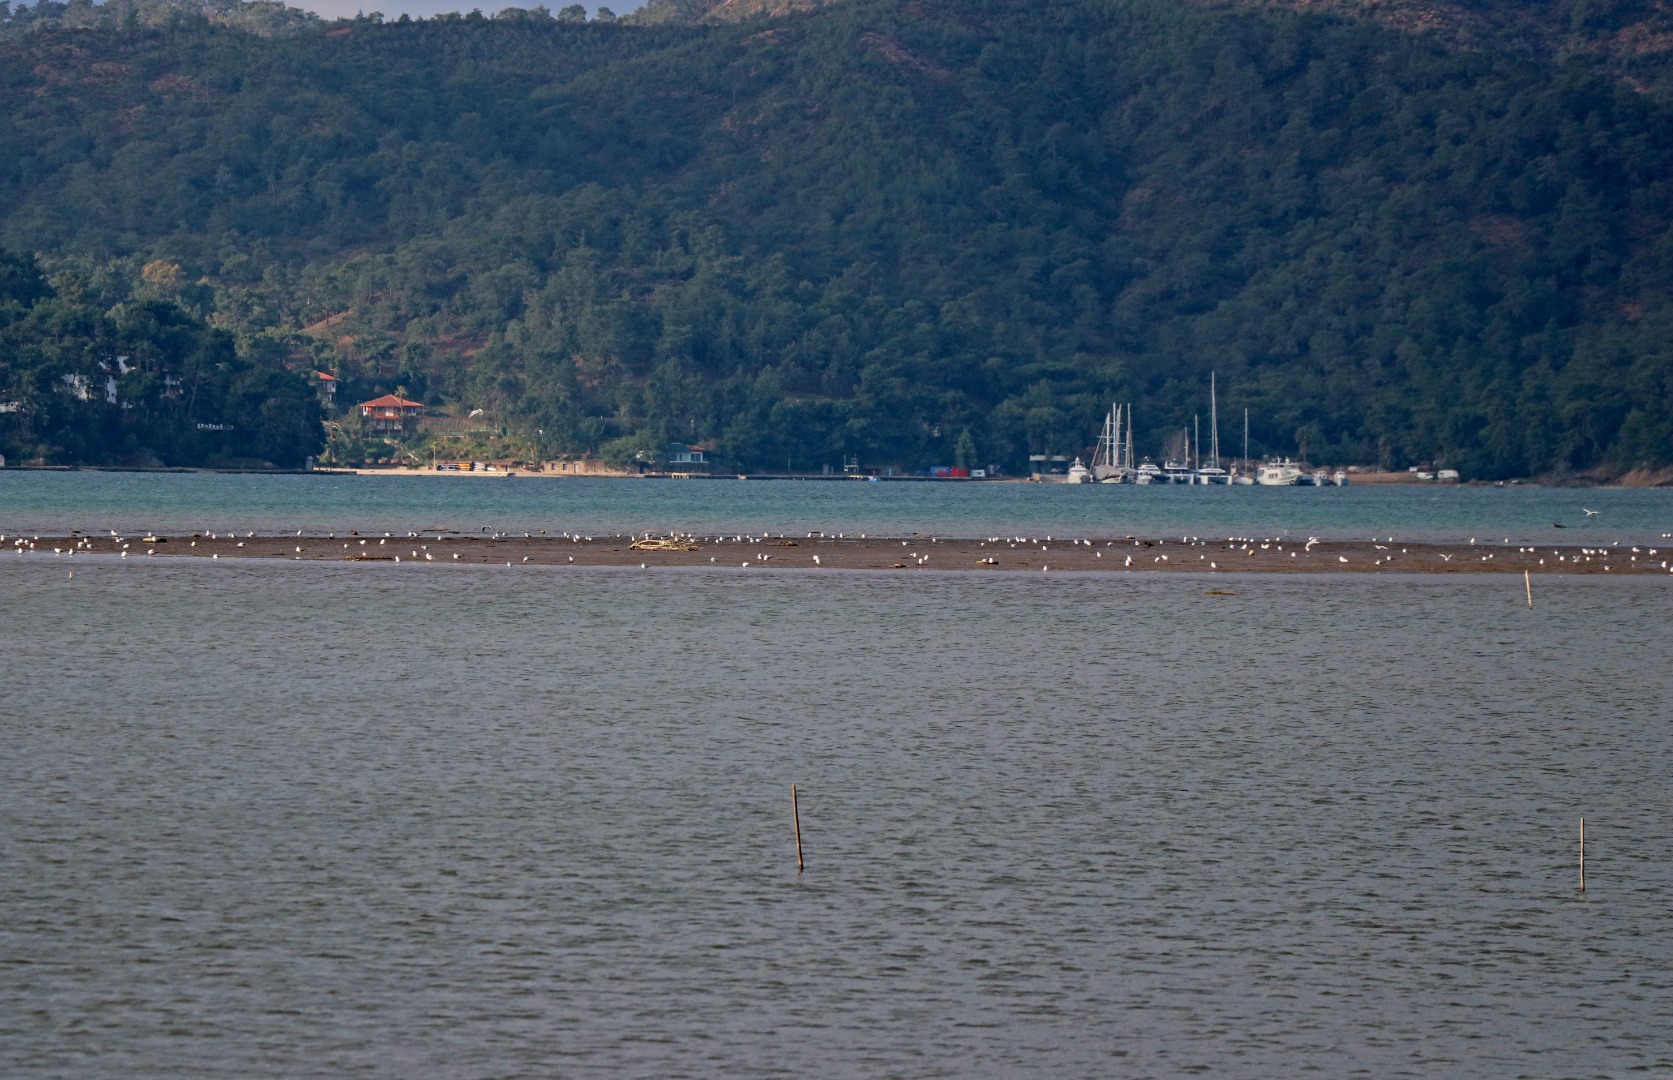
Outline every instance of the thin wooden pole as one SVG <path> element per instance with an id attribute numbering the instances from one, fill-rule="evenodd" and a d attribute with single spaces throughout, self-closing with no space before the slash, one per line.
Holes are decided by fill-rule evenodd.
<path id="1" fill-rule="evenodd" d="M 1531 580 L 1530 571 L 1525 569 L 1525 585 L 1527 593 L 1527 605 L 1529 610 L 1532 610 L 1533 606 L 1531 591 Z"/>
<path id="2" fill-rule="evenodd" d="M 798 873 L 802 873 L 805 867 L 799 821 L 799 810 L 797 789 L 796 784 L 791 784 L 792 796 L 793 819 L 795 834 L 798 864 Z"/>
<path id="3" fill-rule="evenodd" d="M 1585 820 L 1583 816 L 1580 820 L 1579 863 L 1580 878 L 1579 891 L 1584 892 L 1586 887 L 1585 882 Z"/>

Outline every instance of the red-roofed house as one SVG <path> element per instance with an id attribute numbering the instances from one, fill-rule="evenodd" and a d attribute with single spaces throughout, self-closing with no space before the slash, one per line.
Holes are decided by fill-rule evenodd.
<path id="1" fill-rule="evenodd" d="M 416 429 L 417 421 L 425 409 L 422 404 L 389 394 L 360 404 L 357 407 L 365 418 L 367 431 L 372 434 L 404 434 Z"/>
<path id="2" fill-rule="evenodd" d="M 338 381 L 336 377 L 326 372 L 316 370 L 318 394 L 322 404 L 328 407 L 334 404 L 338 385 Z"/>

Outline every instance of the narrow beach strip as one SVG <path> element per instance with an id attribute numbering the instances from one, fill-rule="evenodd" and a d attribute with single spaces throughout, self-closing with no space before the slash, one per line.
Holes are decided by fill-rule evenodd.
<path id="1" fill-rule="evenodd" d="M 1673 547 L 1418 543 L 1280 538 L 1112 537 L 862 537 L 754 535 L 459 534 L 442 531 L 400 535 L 349 533 L 324 536 L 259 536 L 248 534 L 5 536 L 0 553 L 23 552 L 37 556 L 114 555 L 130 558 L 202 558 L 443 565 L 711 567 L 761 569 L 1024 572 L 1313 573 L 1368 573 L 1673 574 Z"/>

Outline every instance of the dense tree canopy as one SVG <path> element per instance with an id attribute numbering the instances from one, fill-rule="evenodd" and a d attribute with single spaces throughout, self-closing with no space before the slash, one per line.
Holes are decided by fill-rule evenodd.
<path id="1" fill-rule="evenodd" d="M 54 286 L 42 277 L 32 260 L 0 249 L 0 452 L 13 462 L 40 461 L 56 464 L 275 466 L 297 467 L 324 442 L 315 391 L 303 377 L 238 354 L 230 334 L 210 328 L 168 300 L 133 298 L 108 310 L 89 302 L 74 275 L 61 275 Z"/>
<path id="2" fill-rule="evenodd" d="M 1673 464 L 1673 124 L 1656 101 L 1583 71 L 1469 52 L 1331 18 L 1191 9 L 1165 0 L 855 2 L 740 24 L 631 26 L 530 12 L 332 24 L 266 39 L 197 18 L 158 28 L 37 32 L 0 47 L 0 241 L 34 253 L 112 327 L 165 303 L 255 371 L 315 365 L 341 375 L 353 394 L 393 391 L 482 410 L 554 453 L 701 440 L 744 468 L 813 468 L 845 458 L 910 468 L 962 458 L 1020 469 L 1030 453 L 1078 453 L 1113 400 L 1134 401 L 1141 454 L 1205 414 L 1209 372 L 1217 372 L 1222 416 L 1250 411 L 1253 451 L 1397 466 L 1434 459 L 1482 477 Z"/>

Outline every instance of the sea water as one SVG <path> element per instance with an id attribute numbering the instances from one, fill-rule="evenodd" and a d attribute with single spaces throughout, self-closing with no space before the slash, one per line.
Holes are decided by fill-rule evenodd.
<path id="1" fill-rule="evenodd" d="M 1348 540 L 1391 535 L 1408 541 L 1652 542 L 1673 531 L 1673 491 L 1412 485 L 1306 488 L 1030 484 L 1026 483 L 707 480 L 447 476 L 432 474 L 382 476 L 10 471 L 0 471 L 0 529 L 35 533 L 232 530 L 262 533 L 396 532 L 432 530 L 537 532 L 672 531 L 739 534 L 748 532 L 973 536 L 998 535 L 1282 535 Z"/>
<path id="2" fill-rule="evenodd" d="M 0 1040 L 9 1077 L 573 1076 L 1540 1077 L 1664 1075 L 1673 1068 L 1673 875 L 1667 778 L 1673 769 L 1667 641 L 1673 598 L 1657 581 L 1551 578 L 1527 610 L 1520 581 L 1483 577 L 1009 575 L 335 565 L 32 555 L 0 561 Z M 534 498 L 520 488 L 328 481 L 396 498 Z M 797 873 L 789 785 L 797 783 L 807 869 Z M 1577 830 L 1587 817 L 1588 889 L 1577 891 Z"/>

